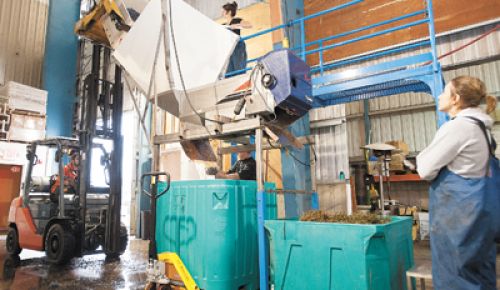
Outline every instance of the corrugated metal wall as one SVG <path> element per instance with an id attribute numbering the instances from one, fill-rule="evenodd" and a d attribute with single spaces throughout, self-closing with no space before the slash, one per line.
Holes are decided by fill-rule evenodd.
<path id="1" fill-rule="evenodd" d="M 339 105 L 326 108 L 315 109 L 310 112 L 311 133 L 314 137 L 314 144 L 312 148 L 316 156 L 316 171 L 315 173 L 317 181 L 325 183 L 332 182 L 339 179 L 340 172 L 345 172 L 343 173 L 349 175 L 348 156 L 348 147 L 345 141 L 348 135 L 347 130 L 347 126 L 345 116 L 345 105 Z M 327 122 L 321 122 L 325 120 L 332 120 L 339 125 L 331 125 Z"/>
<path id="2" fill-rule="evenodd" d="M 437 130 L 434 98 L 426 94 L 409 93 L 374 99 L 369 101 L 371 128 L 371 143 L 393 140 L 402 140 L 409 144 L 411 151 L 418 152 L 430 143 Z M 341 170 L 345 172 L 348 167 L 347 155 L 350 159 L 362 158 L 364 152 L 359 148 L 366 144 L 364 135 L 363 102 L 356 102 L 314 110 L 310 113 L 312 129 L 318 121 L 328 125 L 328 119 L 345 118 L 346 124 L 328 126 L 320 129 L 313 129 L 319 158 L 316 168 L 317 172 L 316 178 L 319 183 L 332 182 L 338 179 L 338 175 Z M 500 60 L 493 60 L 500 55 L 500 32 L 498 30 L 485 38 L 457 53 L 442 59 L 441 63 L 445 68 L 444 76 L 447 81 L 458 75 L 469 75 L 478 77 L 484 81 L 490 93 L 500 97 Z M 482 34 L 492 29 L 496 24 L 490 24 L 480 27 L 444 36 L 438 38 L 438 54 L 440 55 L 459 47 Z M 330 73 L 351 68 L 364 67 L 404 56 L 423 52 L 423 49 L 357 64 L 349 67 L 344 67 Z M 471 65 L 465 64 L 484 59 L 493 59 L 482 63 Z M 498 122 L 493 132 L 500 138 L 500 126 Z M 347 152 L 343 150 L 339 151 L 335 148 L 347 148 Z M 454 65 L 462 67 L 454 69 Z M 345 130 L 348 134 L 341 134 Z M 497 109 L 497 117 L 500 115 Z"/>
<path id="3" fill-rule="evenodd" d="M 41 87 L 43 56 L 44 58 L 45 39 L 48 11 L 49 0 L 0 0 L 0 86 L 10 80 L 37 87 Z"/>

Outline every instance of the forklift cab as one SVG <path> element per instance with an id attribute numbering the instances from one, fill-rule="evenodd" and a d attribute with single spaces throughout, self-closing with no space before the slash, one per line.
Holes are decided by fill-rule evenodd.
<path id="1" fill-rule="evenodd" d="M 23 248 L 35 250 L 45 250 L 49 262 L 57 264 L 64 264 L 75 256 L 95 252 L 100 246 L 104 247 L 106 236 L 106 224 L 109 205 L 109 187 L 98 188 L 86 187 L 87 191 L 81 196 L 80 187 L 85 180 L 80 180 L 78 173 L 71 177 L 65 171 L 65 166 L 70 162 L 72 154 L 80 154 L 79 140 L 67 138 L 53 139 L 33 142 L 27 146 L 27 154 L 28 164 L 21 196 L 13 200 L 10 207 L 9 216 L 9 228 L 6 246 L 9 254 L 18 255 Z M 121 224 L 120 235 L 122 241 L 118 252 L 113 254 L 120 254 L 124 252 L 128 242 L 128 235 L 125 227 Z M 47 162 L 40 164 L 37 152 L 43 152 Z M 107 170 L 109 163 L 103 158 L 104 171 Z M 85 208 L 81 206 L 80 198 L 85 198 Z M 70 182 L 64 182 L 67 178 L 75 178 Z M 86 221 L 82 221 L 82 211 Z"/>
<path id="2" fill-rule="evenodd" d="M 53 218 L 64 218 L 66 217 L 77 218 L 77 211 L 79 200 L 77 193 L 77 188 L 70 189 L 64 172 L 67 159 L 70 152 L 79 151 L 78 141 L 69 139 L 53 139 L 55 140 L 34 142 L 28 145 L 27 150 L 27 155 L 28 165 L 22 194 L 23 206 L 29 209 L 37 234 L 43 235 L 47 225 Z M 40 162 L 39 154 L 43 154 L 46 158 L 45 162 Z M 61 189 L 63 189 L 64 194 L 61 194 Z"/>

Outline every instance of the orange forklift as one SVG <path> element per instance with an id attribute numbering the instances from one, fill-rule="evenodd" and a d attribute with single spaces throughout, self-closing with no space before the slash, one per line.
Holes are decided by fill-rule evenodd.
<path id="1" fill-rule="evenodd" d="M 12 255 L 18 255 L 22 249 L 45 251 L 49 262 L 55 264 L 64 264 L 72 258 L 101 251 L 108 256 L 117 257 L 125 251 L 128 241 L 127 228 L 120 222 L 122 150 L 121 122 L 123 98 L 120 67 L 115 66 L 113 83 L 103 77 L 109 75 L 110 61 L 110 49 L 97 45 L 93 45 L 91 73 L 84 79 L 82 96 L 80 98 L 79 126 L 75 132 L 80 138 L 56 138 L 32 142 L 27 147 L 27 164 L 21 196 L 12 201 L 8 218 L 9 226 L 6 244 L 7 252 Z M 58 168 L 57 173 L 50 176 L 32 176 L 38 163 L 37 148 L 46 147 L 47 156 L 51 156 Z M 90 183 L 92 154 L 98 150 L 102 151 L 100 163 L 105 172 L 107 186 L 97 188 Z M 72 154 L 77 154 L 81 161 L 78 166 L 78 174 L 70 190 L 65 174 L 64 164 Z M 110 153 L 96 139 L 112 140 L 113 149 Z"/>

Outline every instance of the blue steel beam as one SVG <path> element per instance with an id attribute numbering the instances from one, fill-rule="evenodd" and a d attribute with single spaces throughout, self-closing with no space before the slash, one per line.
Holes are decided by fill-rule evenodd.
<path id="1" fill-rule="evenodd" d="M 333 105 L 351 102 L 398 94 L 409 92 L 419 92 L 431 94 L 432 92 L 428 84 L 432 84 L 432 80 L 425 81 L 423 77 L 418 77 L 422 80 L 402 81 L 400 80 L 389 83 L 373 85 L 368 87 L 353 89 L 348 91 L 336 92 L 315 98 L 318 103 L 312 107 L 317 108 Z"/>
<path id="2" fill-rule="evenodd" d="M 43 69 L 43 83 L 44 89 L 48 91 L 47 120 L 47 136 L 72 136 L 73 115 L 76 98 L 76 86 L 78 39 L 73 31 L 73 27 L 80 17 L 80 0 L 50 0 L 47 30 L 44 62 Z"/>
<path id="3" fill-rule="evenodd" d="M 432 55 L 429 53 L 425 53 L 391 61 L 378 64 L 366 67 L 354 69 L 350 69 L 339 73 L 327 75 L 328 76 L 317 77 L 312 80 L 313 85 L 316 86 L 324 85 L 328 83 L 336 82 L 344 80 L 349 81 L 349 80 L 362 78 L 365 76 L 401 68 L 407 66 L 414 65 L 427 62 L 432 59 Z"/>
<path id="4" fill-rule="evenodd" d="M 409 66 L 418 64 L 425 63 L 432 60 L 432 56 L 431 53 L 425 53 L 399 59 L 370 66 L 355 69 L 351 69 L 343 71 L 339 73 L 318 77 L 313 78 L 312 82 L 313 86 L 320 86 L 335 82 L 346 81 L 350 81 L 354 79 L 362 78 L 367 75 L 372 75 L 376 73 L 380 74 L 380 73 Z"/>
<path id="5" fill-rule="evenodd" d="M 441 67 L 438 61 L 437 48 L 435 36 L 435 32 L 433 8 L 432 0 L 426 0 L 427 7 L 428 13 L 428 18 L 432 20 L 429 24 L 429 31 L 431 47 L 431 52 L 433 56 L 433 60 L 432 63 L 434 79 L 433 94 L 436 104 L 436 108 L 438 119 L 438 128 L 448 120 L 448 116 L 444 113 L 439 111 L 438 106 L 438 96 L 442 93 L 444 89 L 444 85 L 442 81 L 442 74 Z"/>
<path id="6" fill-rule="evenodd" d="M 429 44 L 430 42 L 427 40 L 419 42 L 390 49 L 379 52 L 373 53 L 366 55 L 353 58 L 326 64 L 323 66 L 323 70 L 326 71 L 343 66 L 344 66 L 359 62 L 379 58 L 385 56 L 402 52 L 408 50 L 421 47 Z M 321 70 L 317 66 L 312 69 L 312 73 L 316 73 Z"/>
<path id="7" fill-rule="evenodd" d="M 417 67 L 419 68 L 400 70 L 385 74 L 371 76 L 364 78 L 341 83 L 313 88 L 313 96 L 320 96 L 332 93 L 334 92 L 345 91 L 353 89 L 365 87 L 377 84 L 381 84 L 393 81 L 402 80 L 411 80 L 425 75 L 432 74 L 432 67 L 430 66 Z"/>
<path id="8" fill-rule="evenodd" d="M 356 29 L 338 34 L 320 39 L 316 40 L 306 43 L 306 47 L 314 45 L 319 45 L 323 42 L 331 41 L 332 40 L 347 36 L 374 28 L 385 25 L 409 18 L 427 13 L 427 10 L 420 10 L 415 12 L 411 13 L 398 17 L 383 21 Z M 291 50 L 297 50 L 302 47 L 295 47 Z"/>
<path id="9" fill-rule="evenodd" d="M 370 34 L 362 36 L 341 42 L 325 46 L 320 50 L 321 49 L 316 49 L 308 50 L 305 54 L 305 55 L 309 55 L 315 53 L 316 53 L 322 50 L 326 50 L 342 46 L 356 42 L 372 38 L 404 29 L 430 22 L 428 18 L 408 23 L 404 25 L 397 26 L 393 28 L 387 29 Z"/>
<path id="10" fill-rule="evenodd" d="M 310 158 L 309 145 L 306 145 L 303 150 L 298 150 L 291 148 L 281 151 L 283 187 L 285 189 L 297 190 L 295 189 L 310 191 L 312 187 L 309 163 Z M 290 19 L 298 11 L 303 14 L 304 8 L 302 0 L 296 0 L 294 1 L 288 1 L 284 7 L 289 9 L 283 13 L 285 18 L 283 21 L 293 24 L 288 32 L 291 46 L 299 46 L 305 44 L 305 28 L 303 24 L 304 21 L 311 18 L 301 17 L 294 20 Z M 285 213 L 287 218 L 297 217 L 305 210 L 309 210 L 311 201 L 309 196 L 305 196 L 285 193 Z M 308 115 L 295 122 L 288 128 L 293 135 L 297 136 L 306 136 L 310 134 L 309 118 Z M 319 13 L 316 17 L 362 2 L 361 0 L 356 0 L 329 9 Z"/>

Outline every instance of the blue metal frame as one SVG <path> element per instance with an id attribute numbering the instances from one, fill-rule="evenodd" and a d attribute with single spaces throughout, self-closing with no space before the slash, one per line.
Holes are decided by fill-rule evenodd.
<path id="1" fill-rule="evenodd" d="M 260 289 L 268 289 L 268 283 L 267 276 L 268 278 L 267 257 L 267 253 L 265 237 L 264 220 L 265 222 L 265 206 L 266 206 L 264 197 L 265 191 L 259 190 L 257 193 L 257 207 L 258 229 L 258 237 L 259 259 L 259 265 Z"/>
<path id="2" fill-rule="evenodd" d="M 320 64 L 312 68 L 312 73 L 320 73 L 313 78 L 313 94 L 315 107 L 321 107 L 338 104 L 409 92 L 424 92 L 433 95 L 437 103 L 437 99 L 444 89 L 444 84 L 441 67 L 438 61 L 435 36 L 434 17 L 432 6 L 432 0 L 427 0 L 425 9 L 412 12 L 404 15 L 310 42 L 306 42 L 305 29 L 305 21 L 364 2 L 364 0 L 355 0 L 289 22 L 260 32 L 252 35 L 240 38 L 244 41 L 281 29 L 288 28 L 297 25 L 300 32 L 300 41 L 293 49 L 304 61 L 308 55 L 318 54 Z M 329 63 L 324 62 L 324 51 L 420 25 L 428 24 L 429 35 L 427 40 L 417 42 L 369 54 Z M 259 191 L 257 195 L 258 205 L 258 228 L 259 250 L 260 290 L 268 290 L 268 273 L 265 242 L 264 219 L 264 192 Z M 430 52 L 401 58 L 372 66 L 325 75 L 327 71 L 340 68 L 344 66 L 416 49 L 426 46 L 430 48 Z M 416 20 L 403 24 L 336 43 L 331 43 L 337 39 L 414 17 L 424 15 L 422 19 Z M 314 193 L 311 200 L 312 209 L 319 208 L 318 195 Z M 438 126 L 442 125 L 447 119 L 445 115 L 438 111 Z M 245 69 L 227 74 L 226 76 L 232 76 L 253 69 L 249 67 Z M 255 63 L 259 58 L 248 60 L 248 64 Z"/>
<path id="3" fill-rule="evenodd" d="M 72 132 L 73 116 L 76 99 L 76 93 L 75 78 L 77 74 L 78 39 L 73 30 L 73 27 L 80 17 L 80 0 L 52 0 L 49 6 L 49 13 L 46 38 L 45 43 L 45 53 L 43 65 L 43 88 L 48 91 L 47 118 L 47 136 L 61 136 L 72 137 Z"/>

